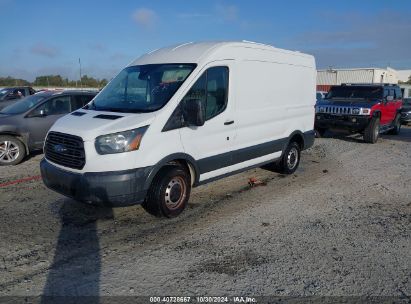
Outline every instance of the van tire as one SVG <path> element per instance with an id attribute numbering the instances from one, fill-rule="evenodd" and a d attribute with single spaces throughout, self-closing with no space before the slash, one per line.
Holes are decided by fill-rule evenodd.
<path id="1" fill-rule="evenodd" d="M 142 206 L 148 213 L 157 217 L 166 217 L 170 218 L 178 216 L 186 207 L 190 196 L 191 188 L 190 177 L 185 168 L 179 165 L 167 165 L 161 169 L 156 175 L 150 187 L 145 200 Z"/>
<path id="2" fill-rule="evenodd" d="M 300 145 L 296 142 L 291 142 L 287 147 L 284 152 L 282 157 L 278 162 L 273 164 L 273 171 L 283 174 L 290 174 L 294 173 L 297 169 L 298 168 L 301 156 L 301 150 Z"/>
<path id="3" fill-rule="evenodd" d="M 363 137 L 365 142 L 368 143 L 373 143 L 373 144 L 377 142 L 379 136 L 380 118 L 378 117 L 373 117 L 365 129 Z"/>
<path id="4" fill-rule="evenodd" d="M 13 153 L 11 159 L 7 156 L 0 157 L 0 166 L 15 165 L 16 165 L 22 162 L 22 161 L 26 155 L 26 151 L 25 146 L 19 139 L 13 136 L 3 135 L 4 136 L 0 136 L 0 154 L 1 156 L 4 151 L 3 151 L 6 147 L 6 146 L 13 149 L 13 151 L 17 151 L 18 154 Z"/>

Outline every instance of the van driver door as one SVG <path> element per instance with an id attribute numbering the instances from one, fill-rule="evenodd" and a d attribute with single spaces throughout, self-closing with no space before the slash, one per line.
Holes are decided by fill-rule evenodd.
<path id="1" fill-rule="evenodd" d="M 206 114 L 206 120 L 204 126 L 194 126 L 184 127 L 180 129 L 181 140 L 184 147 L 185 152 L 193 157 L 196 161 L 199 167 L 200 175 L 200 182 L 204 181 L 229 172 L 228 166 L 232 165 L 233 158 L 231 153 L 236 132 L 236 125 L 234 119 L 234 109 L 232 91 L 232 82 L 230 74 L 234 68 L 234 61 L 219 61 L 205 67 L 200 76 L 185 95 L 182 102 L 190 102 L 190 100 L 200 99 L 205 104 Z"/>

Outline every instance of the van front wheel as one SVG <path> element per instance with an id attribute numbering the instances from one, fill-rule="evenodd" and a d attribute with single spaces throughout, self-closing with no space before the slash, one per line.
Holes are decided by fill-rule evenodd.
<path id="1" fill-rule="evenodd" d="M 142 205 L 147 212 L 155 216 L 160 217 L 164 216 L 169 218 L 178 216 L 185 208 L 189 199 L 191 189 L 190 178 L 186 170 L 182 166 L 176 165 L 167 165 L 160 170 L 155 177 L 148 192 L 145 202 Z"/>

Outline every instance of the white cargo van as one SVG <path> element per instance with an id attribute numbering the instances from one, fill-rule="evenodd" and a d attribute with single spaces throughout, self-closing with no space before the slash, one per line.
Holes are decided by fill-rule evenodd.
<path id="1" fill-rule="evenodd" d="M 50 188 L 62 194 L 84 202 L 117 206 L 140 204 L 150 213 L 157 216 L 173 217 L 182 212 L 189 198 L 191 188 L 248 169 L 265 165 L 279 172 L 287 174 L 293 173 L 299 165 L 301 150 L 312 147 L 314 139 L 314 107 L 316 99 L 316 70 L 314 58 L 310 55 L 279 49 L 266 45 L 248 42 L 206 42 L 202 43 L 189 43 L 157 50 L 142 56 L 127 66 L 85 107 L 58 120 L 49 132 L 44 146 L 45 157 L 41 162 L 41 171 L 44 183 Z"/>

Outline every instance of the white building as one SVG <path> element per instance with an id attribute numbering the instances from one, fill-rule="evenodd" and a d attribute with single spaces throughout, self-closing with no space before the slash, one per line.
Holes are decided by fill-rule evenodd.
<path id="1" fill-rule="evenodd" d="M 317 86 L 324 86 L 339 85 L 343 83 L 398 83 L 398 73 L 396 70 L 389 68 L 384 69 L 378 68 L 359 68 L 355 69 L 335 69 L 317 70 Z"/>
<path id="2" fill-rule="evenodd" d="M 398 80 L 402 82 L 406 82 L 408 81 L 410 76 L 411 76 L 411 70 L 397 70 L 397 76 Z"/>

